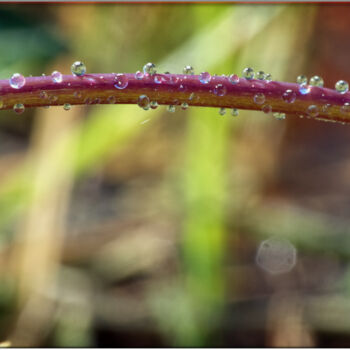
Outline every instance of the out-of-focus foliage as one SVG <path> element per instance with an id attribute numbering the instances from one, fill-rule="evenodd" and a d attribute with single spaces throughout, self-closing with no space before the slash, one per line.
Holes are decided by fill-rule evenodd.
<path id="1" fill-rule="evenodd" d="M 19 117 L 7 111 L 0 115 L 0 228 L 1 232 L 0 259 L 0 305 L 11 305 L 0 309 L 1 337 L 14 345 L 99 346 L 198 346 L 276 346 L 308 346 L 317 344 L 317 333 L 338 331 L 349 332 L 346 322 L 338 330 L 323 315 L 338 315 L 343 320 L 342 297 L 348 293 L 348 271 L 339 265 L 338 258 L 347 261 L 348 249 L 338 241 L 347 234 L 346 223 L 294 204 L 289 196 L 272 192 L 279 175 L 279 150 L 288 125 L 262 113 L 243 112 L 235 119 L 228 110 L 224 117 L 212 109 L 194 108 L 169 114 L 162 106 L 146 112 L 135 106 L 76 106 L 69 112 L 56 108 L 29 111 Z M 71 62 L 83 60 L 90 72 L 137 71 L 148 61 L 154 62 L 160 71 L 181 72 L 184 65 L 193 64 L 196 73 L 203 71 L 219 74 L 240 73 L 245 66 L 267 71 L 276 79 L 293 80 L 308 61 L 308 49 L 318 8 L 314 6 L 188 5 L 104 5 L 0 6 L 0 41 L 6 49 L 0 60 L 2 78 L 17 70 L 25 74 L 48 74 L 55 69 L 68 74 Z M 297 262 L 283 275 L 270 274 L 266 267 L 281 264 L 280 245 L 263 246 L 264 260 L 256 259 L 256 251 L 272 236 L 285 239 L 297 249 Z M 325 302 L 316 294 L 326 290 Z"/>

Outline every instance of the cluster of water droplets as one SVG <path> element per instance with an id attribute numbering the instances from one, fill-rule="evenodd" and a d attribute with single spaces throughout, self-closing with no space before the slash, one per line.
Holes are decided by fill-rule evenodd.
<path id="1" fill-rule="evenodd" d="M 224 97 L 232 85 L 240 84 L 241 80 L 246 81 L 251 81 L 252 87 L 256 84 L 259 88 L 257 81 L 261 81 L 268 82 L 273 81 L 271 75 L 261 71 L 255 72 L 253 68 L 248 67 L 243 69 L 242 78 L 235 74 L 218 76 L 212 75 L 208 72 L 203 72 L 195 76 L 203 86 L 208 85 L 208 91 L 213 94 L 219 97 Z M 156 84 L 173 84 L 177 83 L 182 79 L 189 79 L 188 76 L 194 76 L 194 68 L 188 65 L 183 68 L 183 77 L 172 75 L 168 72 L 161 74 L 157 74 L 156 66 L 149 62 L 144 65 L 142 71 L 137 71 L 134 75 L 135 80 L 140 80 L 151 76 L 153 80 Z M 281 97 L 285 104 L 293 104 L 300 95 L 308 95 L 314 87 L 318 92 L 317 88 L 323 88 L 324 84 L 322 77 L 315 75 L 309 79 L 304 75 L 298 75 L 297 80 L 298 88 L 285 89 Z M 274 112 L 273 115 L 277 120 L 285 119 L 285 113 L 274 111 L 272 107 L 267 101 L 267 97 L 264 90 L 255 89 L 258 91 L 253 95 L 253 102 L 260 107 L 261 111 L 267 114 Z M 328 102 L 321 106 L 314 104 L 310 104 L 306 109 L 305 114 L 307 117 L 316 118 L 320 115 L 328 114 L 332 107 Z M 189 108 L 189 102 L 197 101 L 200 97 L 191 92 L 188 98 L 188 102 L 181 102 L 175 99 L 166 109 L 173 114 L 179 105 L 183 111 Z M 143 110 L 156 109 L 158 106 L 158 102 L 150 99 L 147 95 L 142 94 L 138 98 L 137 103 Z M 18 73 L 14 73 L 9 80 L 9 84 L 11 88 L 18 90 L 22 89 L 26 83 L 26 78 Z M 129 81 L 127 74 L 120 73 L 114 75 L 114 80 L 113 84 L 116 89 L 122 90 L 128 87 Z M 84 63 L 80 61 L 76 61 L 71 66 L 71 73 L 77 77 L 83 77 L 86 73 L 86 67 Z M 349 90 L 349 84 L 343 80 L 338 80 L 335 85 L 335 90 L 341 94 L 346 94 Z M 58 97 L 51 94 L 46 91 L 40 91 L 39 97 L 48 102 L 48 105 L 57 101 Z M 64 78 L 62 74 L 58 71 L 51 72 L 51 79 L 54 84 L 59 84 L 63 82 Z M 342 106 L 338 106 L 342 114 L 350 113 L 350 102 L 345 101 Z M 21 114 L 25 109 L 24 104 L 19 102 L 13 105 L 13 109 L 17 114 Z M 101 98 L 92 98 L 86 97 L 85 104 L 92 104 L 101 103 Z M 187 93 L 189 88 L 186 84 L 181 84 L 177 88 L 179 92 Z M 115 104 L 117 100 L 116 96 L 111 95 L 105 100 L 111 104 Z M 76 91 L 73 96 L 78 99 L 82 99 L 82 91 Z M 63 110 L 70 110 L 72 106 L 68 103 L 64 103 Z M 238 110 L 234 108 L 230 111 L 232 116 L 238 116 Z M 226 109 L 221 107 L 218 114 L 222 116 L 226 114 Z M 90 79 L 92 84 L 98 79 L 89 76 L 85 79 Z M 4 104 L 1 100 L 0 108 L 3 108 Z M 99 78 L 103 80 L 105 78 L 102 74 Z M 321 95 L 324 97 L 325 93 Z"/>

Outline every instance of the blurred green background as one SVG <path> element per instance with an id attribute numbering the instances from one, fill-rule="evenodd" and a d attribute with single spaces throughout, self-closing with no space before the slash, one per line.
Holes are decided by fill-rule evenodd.
<path id="1" fill-rule="evenodd" d="M 349 168 L 350 130 L 348 126 L 336 125 L 287 116 L 287 120 L 280 121 L 261 112 L 240 111 L 238 118 L 211 108 L 191 108 L 170 113 L 162 106 L 147 112 L 133 105 L 74 106 L 69 112 L 57 107 L 27 110 L 20 117 L 9 110 L 0 113 L 0 341 L 2 346 L 50 346 L 63 347 L 100 346 L 125 347 L 160 346 L 271 347 L 350 346 L 350 287 Z M 338 5 L 131 4 L 0 5 L 0 79 L 8 79 L 14 71 L 27 75 L 51 74 L 54 69 L 69 74 L 71 63 L 79 59 L 86 64 L 88 72 L 137 72 L 148 62 L 155 63 L 159 72 L 181 73 L 184 65 L 192 65 L 197 73 L 208 71 L 212 74 L 239 74 L 247 66 L 268 72 L 277 80 L 295 81 L 297 74 L 322 75 L 328 88 L 340 79 L 350 79 L 350 49 L 345 45 L 350 27 L 350 6 Z"/>

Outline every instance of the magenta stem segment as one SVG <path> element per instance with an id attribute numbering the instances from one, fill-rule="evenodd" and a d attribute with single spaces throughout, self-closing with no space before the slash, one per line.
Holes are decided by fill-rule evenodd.
<path id="1" fill-rule="evenodd" d="M 12 87 L 8 80 L 0 80 L 0 104 L 3 109 L 11 109 L 16 104 L 20 103 L 26 107 L 33 107 L 54 106 L 68 104 L 72 105 L 91 104 L 137 104 L 141 95 L 146 95 L 150 101 L 155 101 L 161 105 L 179 105 L 186 102 L 189 106 L 231 108 L 268 111 L 290 114 L 331 121 L 350 122 L 350 97 L 350 93 L 343 94 L 331 89 L 321 87 L 309 86 L 303 91 L 297 83 L 291 83 L 240 78 L 238 82 L 225 76 L 218 76 L 206 77 L 205 84 L 199 75 L 168 74 L 138 75 L 129 73 L 121 74 L 109 73 L 111 74 L 87 74 L 83 76 L 63 75 L 61 82 L 55 82 L 51 76 L 30 77 L 26 78 L 24 86 L 17 89 Z"/>

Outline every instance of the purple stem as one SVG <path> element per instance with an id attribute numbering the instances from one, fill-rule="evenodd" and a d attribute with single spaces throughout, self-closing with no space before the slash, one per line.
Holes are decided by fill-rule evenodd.
<path id="1" fill-rule="evenodd" d="M 259 110 L 290 114 L 329 121 L 350 122 L 350 106 L 343 105 L 350 102 L 350 93 L 342 94 L 333 89 L 310 86 L 309 92 L 305 94 L 300 93 L 300 84 L 240 78 L 237 83 L 231 83 L 230 78 L 222 76 L 212 76 L 208 83 L 201 83 L 199 75 L 167 74 L 145 74 L 141 79 L 137 79 L 135 75 L 130 73 L 120 74 L 110 73 L 112 74 L 87 74 L 83 76 L 63 75 L 61 82 L 54 82 L 51 76 L 29 77 L 25 79 L 25 85 L 18 89 L 11 87 L 9 80 L 0 80 L 1 101 L 2 109 L 11 109 L 16 104 L 21 103 L 26 107 L 36 107 L 53 105 L 102 104 L 112 103 L 121 104 L 138 104 L 140 95 L 146 95 L 150 101 L 156 101 L 161 105 L 179 105 L 186 102 L 189 106 L 215 107 Z M 289 96 L 283 96 L 290 89 Z"/>

